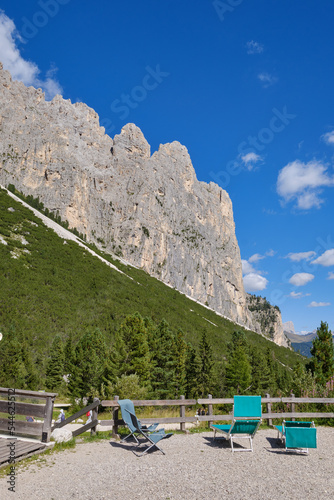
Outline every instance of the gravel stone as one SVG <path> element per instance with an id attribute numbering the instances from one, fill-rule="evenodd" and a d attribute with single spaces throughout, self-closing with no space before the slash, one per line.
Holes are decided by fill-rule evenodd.
<path id="1" fill-rule="evenodd" d="M 298 499 L 332 499 L 334 488 L 333 463 L 334 447 L 334 429 L 321 427 L 318 430 L 318 448 L 309 450 L 309 456 L 286 451 L 279 443 L 275 429 L 259 430 L 253 441 L 254 452 L 232 453 L 229 444 L 221 438 L 213 440 L 213 432 L 185 435 L 178 434 L 160 443 L 166 455 L 156 451 L 140 458 L 136 457 L 131 450 L 136 448 L 132 443 L 121 443 L 114 440 L 77 444 L 76 448 L 46 456 L 40 455 L 39 459 L 22 469 L 18 464 L 15 495 L 7 490 L 7 478 L 0 478 L 0 499 L 51 500 L 76 499 L 85 500 L 120 499 L 193 500 L 230 498 L 234 500 L 253 498 L 257 500 Z M 242 439 L 241 444 L 248 442 Z"/>

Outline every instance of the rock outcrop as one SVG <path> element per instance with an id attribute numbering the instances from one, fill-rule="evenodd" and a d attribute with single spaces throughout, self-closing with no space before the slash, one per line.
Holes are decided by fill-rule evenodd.
<path id="1" fill-rule="evenodd" d="M 265 298 L 247 293 L 247 302 L 249 310 L 252 312 L 253 322 L 256 331 L 260 332 L 265 336 L 278 344 L 286 347 L 290 347 L 290 342 L 284 331 L 282 322 L 281 313 L 277 306 L 272 306 Z"/>
<path id="2" fill-rule="evenodd" d="M 58 96 L 47 103 L 41 89 L 28 88 L 19 82 L 13 82 L 9 73 L 0 67 L 0 156 L 1 160 L 0 181 L 5 185 L 14 184 L 17 189 L 40 199 L 49 210 L 58 214 L 87 238 L 103 247 L 105 251 L 120 256 L 171 286 L 244 326 L 260 331 L 259 323 L 249 310 L 243 285 L 240 252 L 236 238 L 231 200 L 226 192 L 214 183 L 207 184 L 197 180 L 187 149 L 178 142 L 161 145 L 158 151 L 151 155 L 150 147 L 140 129 L 133 124 L 128 124 L 112 140 L 99 124 L 98 114 L 83 103 L 73 103 Z"/>

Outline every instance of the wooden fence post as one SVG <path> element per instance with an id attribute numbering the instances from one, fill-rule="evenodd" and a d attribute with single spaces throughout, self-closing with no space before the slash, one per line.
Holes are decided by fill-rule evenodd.
<path id="1" fill-rule="evenodd" d="M 118 434 L 118 426 L 117 422 L 118 418 L 118 412 L 119 408 L 117 407 L 113 407 L 113 422 L 112 433 L 112 437 L 116 439 L 119 439 L 120 436 Z M 114 401 L 118 401 L 119 400 L 119 396 L 114 396 Z"/>
<path id="2" fill-rule="evenodd" d="M 180 417 L 183 418 L 185 417 L 185 405 L 180 405 Z M 185 422 L 181 422 L 180 425 L 180 429 L 182 432 L 186 432 L 186 424 Z M 181 400 L 184 400 L 186 396 L 182 395 L 180 397 Z"/>
<path id="3" fill-rule="evenodd" d="M 49 396 L 46 398 L 45 413 L 42 431 L 42 442 L 49 442 L 50 440 L 52 421 L 53 409 L 54 401 L 54 397 Z"/>
<path id="4" fill-rule="evenodd" d="M 92 421 L 97 420 L 98 418 L 98 406 L 96 406 L 92 411 Z M 95 426 L 91 428 L 91 436 L 95 436 L 96 434 L 96 426 Z M 94 397 L 93 402 L 99 401 L 99 399 Z"/>
<path id="5" fill-rule="evenodd" d="M 291 412 L 294 413 L 295 411 L 295 404 L 293 401 L 291 404 Z M 295 396 L 292 392 L 291 394 L 291 398 L 295 398 Z M 291 420 L 294 421 L 295 421 L 295 419 L 293 416 Z"/>
<path id="6" fill-rule="evenodd" d="M 266 409 L 267 413 L 271 413 L 271 404 L 272 403 L 268 402 L 266 404 Z M 268 418 L 267 421 L 268 425 L 271 426 L 272 426 L 272 418 Z M 268 393 L 266 393 L 266 398 L 270 398 L 270 394 Z"/>
<path id="7" fill-rule="evenodd" d="M 214 405 L 210 404 L 208 406 L 208 415 L 213 415 L 213 406 Z M 210 427 L 213 422 L 214 421 L 208 421 L 208 425 L 209 429 Z M 210 394 L 208 394 L 208 399 L 212 399 L 212 395 Z"/>

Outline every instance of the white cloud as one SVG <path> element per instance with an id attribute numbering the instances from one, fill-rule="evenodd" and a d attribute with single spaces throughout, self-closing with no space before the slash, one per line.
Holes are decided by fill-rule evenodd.
<path id="1" fill-rule="evenodd" d="M 247 168 L 248 170 L 252 170 L 255 164 L 262 160 L 261 156 L 253 152 L 250 152 L 245 155 L 241 156 L 241 159 Z"/>
<path id="2" fill-rule="evenodd" d="M 266 257 L 258 253 L 257 253 L 253 255 L 249 258 L 249 261 L 250 263 L 257 262 L 260 260 L 264 259 Z"/>
<path id="3" fill-rule="evenodd" d="M 247 54 L 258 54 L 263 52 L 264 48 L 264 46 L 258 42 L 251 40 L 246 43 Z"/>
<path id="4" fill-rule="evenodd" d="M 307 306 L 311 308 L 316 307 L 324 307 L 332 305 L 328 302 L 317 302 L 313 301 Z"/>
<path id="5" fill-rule="evenodd" d="M 316 255 L 316 252 L 314 251 L 307 251 L 309 252 L 290 253 L 284 258 L 288 258 L 292 261 L 298 262 L 302 260 L 306 260 L 308 261 Z"/>
<path id="6" fill-rule="evenodd" d="M 253 263 L 255 263 L 267 257 L 272 257 L 277 253 L 272 249 L 268 251 L 263 255 L 262 255 L 258 253 L 252 255 L 248 260 L 248 262 Z"/>
<path id="7" fill-rule="evenodd" d="M 262 82 L 263 86 L 266 88 L 274 84 L 278 81 L 277 77 L 274 76 L 266 72 L 263 72 L 258 75 L 258 79 Z"/>
<path id="8" fill-rule="evenodd" d="M 303 286 L 305 285 L 314 279 L 314 275 L 309 273 L 296 273 L 290 278 L 289 283 L 290 283 L 295 286 Z"/>
<path id="9" fill-rule="evenodd" d="M 255 271 L 252 265 L 246 260 L 241 259 L 242 267 L 242 273 L 245 274 L 251 273 Z"/>
<path id="10" fill-rule="evenodd" d="M 62 89 L 59 83 L 54 77 L 56 69 L 52 68 L 48 71 L 44 80 L 39 78 L 40 71 L 38 67 L 35 63 L 26 60 L 21 56 L 20 51 L 17 46 L 17 42 L 20 41 L 20 36 L 16 29 L 14 22 L 5 14 L 3 10 L 0 10 L 0 60 L 3 64 L 3 67 L 10 72 L 13 79 L 21 81 L 28 86 L 33 86 L 37 88 L 41 87 L 45 93 L 47 99 L 51 99 L 57 94 L 62 94 Z"/>
<path id="11" fill-rule="evenodd" d="M 268 280 L 262 276 L 256 273 L 248 273 L 250 274 L 246 274 L 243 278 L 244 287 L 247 292 L 256 291 L 260 291 L 266 288 L 267 284 L 268 284 Z"/>
<path id="12" fill-rule="evenodd" d="M 322 255 L 310 263 L 313 264 L 319 264 L 326 267 L 333 266 L 334 264 L 334 249 L 329 249 L 331 250 L 326 250 Z"/>
<path id="13" fill-rule="evenodd" d="M 322 138 L 326 143 L 330 145 L 334 145 L 334 130 L 332 131 L 327 133 L 322 136 Z"/>
<path id="14" fill-rule="evenodd" d="M 275 252 L 272 248 L 271 250 L 267 251 L 265 255 L 269 257 L 273 257 L 276 253 L 276 250 Z"/>
<path id="15" fill-rule="evenodd" d="M 334 280 L 334 272 L 329 272 L 327 279 L 328 280 Z"/>
<path id="16" fill-rule="evenodd" d="M 301 292 L 296 292 L 292 291 L 288 296 L 292 298 L 297 299 L 308 296 L 310 296 L 310 293 L 304 294 Z"/>
<path id="17" fill-rule="evenodd" d="M 277 193 L 283 198 L 285 202 L 296 200 L 298 209 L 309 209 L 313 207 L 319 208 L 323 201 L 320 197 L 324 187 L 330 187 L 334 186 L 334 177 L 327 174 L 327 167 L 318 161 L 311 161 L 305 164 L 297 159 L 284 167 L 279 173 L 277 183 Z"/>

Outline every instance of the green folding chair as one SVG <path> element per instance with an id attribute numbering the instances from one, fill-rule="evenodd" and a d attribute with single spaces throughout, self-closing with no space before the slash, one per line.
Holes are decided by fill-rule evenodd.
<path id="1" fill-rule="evenodd" d="M 262 421 L 262 417 L 261 396 L 234 396 L 232 424 L 230 425 L 211 424 L 211 427 L 214 431 L 214 440 L 216 437 L 216 432 L 222 433 L 224 438 L 230 441 L 231 445 L 231 451 L 253 451 L 253 445 L 252 441 Z M 249 439 L 250 444 L 250 448 L 233 448 L 233 439 Z"/>

